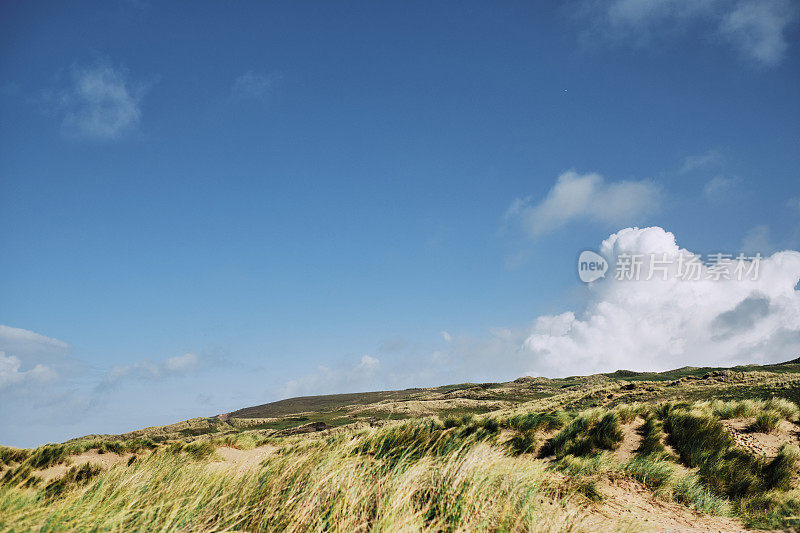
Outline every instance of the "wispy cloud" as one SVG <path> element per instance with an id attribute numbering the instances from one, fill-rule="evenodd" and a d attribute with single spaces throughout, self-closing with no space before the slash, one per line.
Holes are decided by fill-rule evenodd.
<path id="1" fill-rule="evenodd" d="M 743 252 L 751 253 L 752 254 L 757 253 L 766 254 L 775 251 L 778 247 L 771 241 L 771 232 L 769 226 L 765 225 L 758 225 L 748 230 L 743 239 L 740 248 Z"/>
<path id="2" fill-rule="evenodd" d="M 595 23 L 601 34 L 618 42 L 631 42 L 639 46 L 653 44 L 657 39 L 668 38 L 687 33 L 699 32 L 709 40 L 731 45 L 746 59 L 768 66 L 774 66 L 782 61 L 788 47 L 787 36 L 788 30 L 798 17 L 798 5 L 790 0 L 596 0 L 589 3 Z"/>
<path id="3" fill-rule="evenodd" d="M 709 180 L 704 187 L 703 192 L 706 197 L 713 202 L 721 202 L 729 199 L 735 195 L 739 182 L 737 178 L 718 175 Z"/>
<path id="4" fill-rule="evenodd" d="M 651 181 L 626 181 L 606 182 L 601 175 L 594 173 L 581 174 L 574 171 L 569 171 L 561 174 L 554 185 L 543 200 L 535 204 L 530 198 L 513 200 L 505 215 L 506 222 L 518 220 L 531 236 L 538 237 L 558 229 L 575 220 L 584 219 L 608 225 L 626 224 L 636 222 L 645 215 L 654 212 L 658 207 L 661 194 L 659 187 Z"/>
<path id="5" fill-rule="evenodd" d="M 66 87 L 47 97 L 63 116 L 62 125 L 62 133 L 69 138 L 98 141 L 109 141 L 118 139 L 137 128 L 140 124 L 142 115 L 141 102 L 147 90 L 147 86 L 143 84 L 132 84 L 128 79 L 127 71 L 121 67 L 115 67 L 105 63 L 100 63 L 90 66 L 75 66 L 71 69 L 69 83 Z"/>
<path id="6" fill-rule="evenodd" d="M 695 155 L 687 156 L 684 160 L 680 170 L 682 174 L 709 167 L 719 167 L 724 161 L 724 156 L 717 150 L 710 150 L 704 153 Z"/>
<path id="7" fill-rule="evenodd" d="M 790 24 L 796 20 L 798 12 L 797 5 L 789 0 L 750 0 L 737 2 L 733 10 L 725 13 L 719 26 L 720 32 L 728 38 L 746 57 L 766 65 L 774 65 L 780 62 L 784 56 L 788 45 L 785 33 Z"/>
<path id="8" fill-rule="evenodd" d="M 276 85 L 282 79 L 282 75 L 278 73 L 261 73 L 250 71 L 241 75 L 234 80 L 231 91 L 232 97 L 240 99 L 261 99 L 269 95 Z"/>
<path id="9" fill-rule="evenodd" d="M 49 353 L 56 352 L 60 354 L 68 349 L 68 344 L 61 340 L 38 334 L 32 331 L 0 324 L 0 349 L 13 353 L 36 354 L 40 355 L 44 353 Z"/>
<path id="10" fill-rule="evenodd" d="M 193 353 L 184 353 L 186 354 L 171 357 L 161 361 L 146 359 L 126 365 L 119 365 L 112 368 L 98 386 L 97 390 L 105 390 L 111 388 L 123 381 L 132 380 L 155 380 L 184 374 L 198 367 L 201 361 L 200 357 Z"/>
<path id="11" fill-rule="evenodd" d="M 381 367 L 380 359 L 364 354 L 357 363 L 347 366 L 332 367 L 328 366 L 318 366 L 314 371 L 303 377 L 286 382 L 281 389 L 276 392 L 279 397 L 288 397 L 306 394 L 322 394 L 336 392 L 341 392 L 347 390 L 353 392 L 371 388 L 377 373 Z"/>

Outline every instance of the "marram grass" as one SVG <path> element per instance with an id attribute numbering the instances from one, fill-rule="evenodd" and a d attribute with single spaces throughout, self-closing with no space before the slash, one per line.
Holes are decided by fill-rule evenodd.
<path id="1" fill-rule="evenodd" d="M 780 528 L 796 526 L 800 507 L 797 479 L 800 449 L 785 444 L 774 458 L 759 457 L 737 446 L 723 426 L 721 419 L 766 416 L 777 423 L 797 423 L 797 405 L 783 400 L 619 405 L 580 412 L 520 412 L 503 416 L 427 418 L 391 423 L 379 428 L 350 428 L 324 436 L 268 437 L 252 432 L 173 442 L 86 440 L 28 450 L 0 448 L 5 473 L 0 478 L 0 531 L 590 531 L 598 528 L 591 515 L 593 503 L 603 498 L 595 483 L 604 478 L 633 478 L 658 498 L 675 501 L 703 513 L 737 517 L 753 527 Z M 137 456 L 106 471 L 87 465 L 70 467 L 61 477 L 45 483 L 36 478 L 37 469 L 71 462 L 69 456 L 89 450 L 105 453 L 136 452 Z M 217 460 L 216 447 L 221 445 L 246 450 L 267 444 L 272 451 L 261 465 L 245 470 Z M 640 446 L 623 460 L 616 453 L 624 439 L 623 424 L 635 424 Z"/>
<path id="2" fill-rule="evenodd" d="M 256 531 L 493 530 L 584 531 L 577 502 L 584 498 L 569 481 L 554 477 L 541 462 L 531 458 L 510 458 L 502 449 L 482 442 L 442 454 L 388 461 L 369 454 L 355 453 L 352 444 L 342 443 L 332 447 L 311 447 L 303 453 L 275 454 L 258 469 L 249 472 L 208 468 L 207 461 L 188 460 L 186 455 L 156 452 L 126 468 L 117 467 L 58 497 L 48 498 L 43 492 L 7 486 L 0 488 L 0 530 L 80 531 L 222 531 L 241 530 Z"/>

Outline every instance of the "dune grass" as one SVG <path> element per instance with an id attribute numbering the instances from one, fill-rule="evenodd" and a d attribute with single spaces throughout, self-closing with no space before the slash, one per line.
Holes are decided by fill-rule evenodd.
<path id="1" fill-rule="evenodd" d="M 794 527 L 800 510 L 800 495 L 795 476 L 800 465 L 800 450 L 786 443 L 774 458 L 756 456 L 738 446 L 720 421 L 727 418 L 777 417 L 777 423 L 797 420 L 797 406 L 784 400 L 744 401 L 617 405 L 574 413 L 560 411 L 434 417 L 392 422 L 380 427 L 343 429 L 319 434 L 276 438 L 253 431 L 159 443 L 143 440 L 91 439 L 27 450 L 0 447 L 0 458 L 6 467 L 0 482 L 0 531 L 36 530 L 305 531 L 369 531 L 374 530 L 479 531 L 591 531 L 598 526 L 586 519 L 593 503 L 603 500 L 598 483 L 603 477 L 634 479 L 658 498 L 674 501 L 704 513 L 742 518 L 749 525 L 768 528 Z M 56 464 L 69 464 L 70 456 L 90 450 L 100 453 L 137 454 L 106 472 L 90 464 L 70 467 L 63 475 L 44 484 L 35 472 Z M 267 444 L 274 450 L 257 469 L 241 471 L 218 462 L 217 446 L 248 450 Z M 637 429 L 642 439 L 631 460 L 618 459 L 614 452 L 623 440 L 622 426 L 639 418 L 643 420 Z"/>
<path id="2" fill-rule="evenodd" d="M 342 531 L 387 530 L 521 530 L 554 531 L 591 529 L 582 526 L 578 503 L 586 500 L 580 484 L 554 478 L 539 460 L 511 458 L 500 448 L 484 441 L 491 430 L 481 426 L 456 443 L 445 436 L 455 432 L 438 428 L 439 438 L 432 438 L 428 427 L 421 434 L 408 427 L 362 433 L 353 439 L 320 440 L 305 446 L 301 452 L 274 454 L 255 472 L 216 471 L 206 467 L 209 458 L 186 461 L 180 453 L 151 453 L 126 468 L 118 467 L 80 481 L 77 473 L 70 474 L 74 481 L 59 493 L 8 486 L 0 487 L 0 529 L 85 530 L 276 530 L 297 531 L 320 530 Z M 401 453 L 387 453 L 384 442 L 393 442 L 405 450 Z"/>

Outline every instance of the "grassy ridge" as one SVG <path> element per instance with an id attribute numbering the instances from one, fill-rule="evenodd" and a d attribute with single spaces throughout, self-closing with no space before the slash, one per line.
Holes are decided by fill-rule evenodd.
<path id="1" fill-rule="evenodd" d="M 407 398 L 369 397 L 378 402 L 269 419 L 203 418 L 121 436 L 92 437 L 28 450 L 0 447 L 0 531 L 125 530 L 244 530 L 335 531 L 405 529 L 434 531 L 479 530 L 595 531 L 592 509 L 604 503 L 605 485 L 615 479 L 636 482 L 653 497 L 708 514 L 734 517 L 755 528 L 800 528 L 800 489 L 798 485 L 800 450 L 788 442 L 768 458 L 738 446 L 722 422 L 732 419 L 749 422 L 748 431 L 783 439 L 788 428 L 797 429 L 800 410 L 792 399 L 800 388 L 800 377 L 793 372 L 752 370 L 681 369 L 656 380 L 636 380 L 643 375 L 626 371 L 610 376 L 571 377 L 560 380 L 526 378 L 505 384 L 470 384 L 432 389 L 409 389 Z M 219 461 L 218 447 L 269 450 L 261 464 L 246 472 Z M 75 456 L 88 452 L 120 455 L 117 466 L 104 470 L 90 463 L 72 464 Z M 416 405 L 428 401 L 439 416 L 417 416 L 401 409 L 408 401 Z M 479 401 L 496 402 L 502 396 L 508 407 L 487 412 Z M 41 471 L 60 467 L 59 474 L 44 481 Z M 636 437 L 635 446 L 620 447 Z M 526 398 L 522 404 L 508 398 Z"/>
<path id="2" fill-rule="evenodd" d="M 33 451 L 2 450 L 0 457 L 12 463 L 0 486 L 0 530 L 120 530 L 143 529 L 186 530 L 322 530 L 345 531 L 372 529 L 475 530 L 534 530 L 593 529 L 586 521 L 586 510 L 603 498 L 595 483 L 605 475 L 637 480 L 659 497 L 681 503 L 705 513 L 737 516 L 757 527 L 788 527 L 796 524 L 800 498 L 794 477 L 800 465 L 800 450 L 785 444 L 774 459 L 759 458 L 736 446 L 719 421 L 744 414 L 755 417 L 764 412 L 777 413 L 781 420 L 797 421 L 798 406 L 784 400 L 776 401 L 712 402 L 621 405 L 610 409 L 596 408 L 582 412 L 537 412 L 499 416 L 430 418 L 392 423 L 380 428 L 340 431 L 325 437 L 267 438 L 254 431 L 187 442 L 156 443 L 144 442 L 49 445 Z M 62 463 L 75 451 L 104 448 L 109 445 L 117 451 L 136 450 L 136 459 L 105 472 L 89 465 L 70 468 L 63 476 L 46 484 L 36 482 L 35 468 Z M 249 449 L 267 443 L 278 448 L 258 468 L 247 472 L 209 468 L 218 445 Z M 624 439 L 620 426 L 640 420 L 641 443 L 634 458 L 621 460 L 612 453 Z M 679 455 L 665 452 L 667 442 Z M 536 457 L 553 456 L 548 462 Z"/>

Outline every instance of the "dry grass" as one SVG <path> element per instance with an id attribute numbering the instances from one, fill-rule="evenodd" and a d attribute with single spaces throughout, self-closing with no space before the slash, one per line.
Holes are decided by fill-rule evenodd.
<path id="1" fill-rule="evenodd" d="M 380 531 L 384 530 L 461 531 L 587 531 L 638 527 L 635 518 L 614 515 L 625 506 L 603 500 L 636 486 L 630 501 L 645 507 L 648 520 L 667 513 L 684 516 L 687 525 L 695 512 L 702 527 L 723 527 L 741 520 L 752 526 L 786 529 L 799 526 L 800 500 L 797 478 L 800 450 L 787 443 L 768 458 L 738 445 L 724 425 L 747 419 L 762 432 L 778 427 L 768 438 L 782 442 L 800 416 L 797 405 L 785 399 L 703 400 L 718 393 L 739 399 L 755 390 L 793 391 L 800 382 L 797 376 L 760 372 L 707 372 L 692 370 L 646 376 L 653 381 L 632 382 L 636 374 L 582 378 L 518 380 L 500 387 L 486 384 L 402 392 L 408 398 L 373 396 L 393 413 L 404 400 L 409 414 L 440 410 L 440 416 L 400 421 L 352 419 L 357 423 L 321 432 L 290 436 L 283 428 L 365 412 L 380 413 L 379 405 L 362 403 L 336 411 L 284 418 L 250 420 L 205 418 L 131 433 L 128 438 L 95 437 L 27 450 L 0 447 L 0 531 L 156 530 L 169 531 Z M 115 453 L 126 459 L 99 470 L 96 464 L 77 463 L 78 456 Z M 485 404 L 513 407 L 484 415 L 450 409 L 454 405 L 475 407 L 486 397 Z M 541 398 L 515 402 L 496 399 L 505 394 Z M 43 480 L 42 471 L 57 469 L 61 477 Z M 678 527 L 664 517 L 663 527 Z"/>

